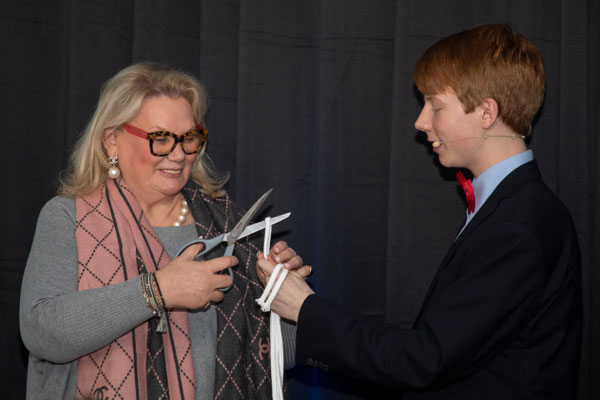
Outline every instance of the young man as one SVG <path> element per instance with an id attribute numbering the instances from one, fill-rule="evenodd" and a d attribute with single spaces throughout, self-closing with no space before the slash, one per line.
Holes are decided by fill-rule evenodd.
<path id="1" fill-rule="evenodd" d="M 541 54 L 526 38 L 503 25 L 485 25 L 444 38 L 429 48 L 416 64 L 413 79 L 426 100 L 414 127 L 424 132 L 443 166 L 468 169 L 474 177 L 466 223 L 442 262 L 427 294 L 413 329 L 407 330 L 388 324 L 374 324 L 314 294 L 298 274 L 290 273 L 271 307 L 277 314 L 298 322 L 296 361 L 333 371 L 362 377 L 404 392 L 403 399 L 575 399 L 581 332 L 581 313 L 580 254 L 576 235 L 569 212 L 543 182 L 531 150 L 527 150 L 524 140 L 531 130 L 531 122 L 542 101 L 545 79 Z M 271 262 L 261 259 L 259 264 L 264 280 L 274 270 Z"/>

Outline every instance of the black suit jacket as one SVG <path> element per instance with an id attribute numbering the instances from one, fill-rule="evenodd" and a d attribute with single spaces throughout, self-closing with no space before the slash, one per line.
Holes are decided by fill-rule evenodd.
<path id="1" fill-rule="evenodd" d="M 570 215 L 564 206 L 542 181 L 534 160 L 518 168 L 504 179 L 449 249 L 431 285 L 413 329 L 409 330 L 359 317 L 316 295 L 308 297 L 299 313 L 296 361 L 329 370 L 362 377 L 404 392 L 403 399 L 575 399 L 581 332 L 581 261 L 577 238 Z"/>

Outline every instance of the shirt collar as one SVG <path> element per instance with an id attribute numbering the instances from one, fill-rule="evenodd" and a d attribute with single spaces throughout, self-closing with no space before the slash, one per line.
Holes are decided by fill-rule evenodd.
<path id="1" fill-rule="evenodd" d="M 475 196 L 475 211 L 467 215 L 467 219 L 464 226 L 469 223 L 503 179 L 513 171 L 522 165 L 533 160 L 534 158 L 532 150 L 527 150 L 500 162 L 489 168 L 472 181 L 473 188 Z"/>
<path id="2" fill-rule="evenodd" d="M 514 156 L 513 156 L 496 164 L 485 171 L 477 177 L 473 179 L 472 183 L 476 201 L 474 213 L 472 215 L 478 211 L 495 189 L 502 181 L 504 178 L 517 168 L 524 164 L 533 160 L 534 159 L 532 150 L 527 150 Z"/>

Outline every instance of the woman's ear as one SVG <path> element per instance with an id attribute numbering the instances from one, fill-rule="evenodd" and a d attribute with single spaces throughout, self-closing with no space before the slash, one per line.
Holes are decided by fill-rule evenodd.
<path id="1" fill-rule="evenodd" d="M 498 118 L 498 105 L 496 101 L 492 98 L 485 98 L 482 102 L 480 106 L 482 113 L 481 121 L 483 130 L 488 130 L 497 122 Z"/>
<path id="2" fill-rule="evenodd" d="M 115 128 L 111 128 L 109 129 L 105 129 L 103 133 L 103 137 L 102 142 L 104 148 L 109 156 L 113 156 L 117 155 L 117 133 Z"/>

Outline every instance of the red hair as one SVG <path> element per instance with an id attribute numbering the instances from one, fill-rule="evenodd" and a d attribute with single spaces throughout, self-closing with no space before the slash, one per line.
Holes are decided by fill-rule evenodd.
<path id="1" fill-rule="evenodd" d="M 499 110 L 499 118 L 516 133 L 528 135 L 531 129 L 531 122 L 543 100 L 545 85 L 545 74 L 540 51 L 520 33 L 513 32 L 509 26 L 498 24 L 487 24 L 449 36 L 440 40 L 428 49 L 417 61 L 413 74 L 415 83 L 420 92 L 425 95 L 433 95 L 452 90 L 461 102 L 465 113 L 470 113 L 486 98 L 492 98 L 497 102 Z"/>

